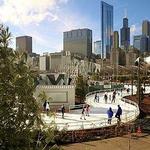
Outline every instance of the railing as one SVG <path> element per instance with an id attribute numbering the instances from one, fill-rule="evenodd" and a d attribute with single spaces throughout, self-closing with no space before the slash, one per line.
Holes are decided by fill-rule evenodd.
<path id="1" fill-rule="evenodd" d="M 124 88 L 114 88 L 116 89 L 112 89 L 100 90 L 95 90 L 97 91 L 89 92 L 90 93 L 86 94 L 86 98 L 91 95 L 98 93 L 109 92 L 116 90 L 118 90 L 122 91 L 120 90 Z"/>

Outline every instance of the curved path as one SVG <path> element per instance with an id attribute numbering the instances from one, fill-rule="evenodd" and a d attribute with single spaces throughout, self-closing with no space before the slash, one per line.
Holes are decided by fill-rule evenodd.
<path id="1" fill-rule="evenodd" d="M 98 94 L 100 98 L 99 103 L 95 102 L 94 101 L 95 94 L 92 94 L 86 97 L 86 103 L 90 105 L 90 115 L 88 118 L 86 115 L 86 120 L 82 120 L 80 119 L 81 113 L 82 110 L 74 110 L 69 113 L 65 113 L 65 117 L 63 120 L 61 117 L 61 113 L 57 113 L 56 116 L 57 117 L 50 117 L 45 114 L 42 114 L 42 118 L 46 125 L 49 126 L 57 126 L 58 130 L 66 129 L 67 130 L 73 130 L 84 129 L 97 128 L 106 126 L 110 126 L 107 122 L 107 113 L 106 113 L 109 107 L 110 107 L 113 109 L 114 115 L 117 110 L 117 105 L 119 104 L 121 107 L 123 111 L 123 113 L 121 117 L 121 121 L 123 122 L 127 122 L 135 119 L 139 114 L 139 109 L 136 103 L 130 101 L 125 99 L 122 99 L 121 94 L 116 94 L 116 101 L 115 103 L 111 103 L 108 99 L 108 103 L 106 104 L 105 105 L 104 98 L 104 92 L 100 93 L 98 93 Z M 116 124 L 117 120 L 114 116 L 112 120 L 112 125 L 115 124 Z M 122 91 L 122 96 L 124 96 L 128 95 L 126 91 Z M 107 92 L 108 95 L 112 94 L 112 92 Z M 126 89 L 129 86 L 125 86 Z M 134 86 L 134 90 L 135 92 L 135 88 Z"/>

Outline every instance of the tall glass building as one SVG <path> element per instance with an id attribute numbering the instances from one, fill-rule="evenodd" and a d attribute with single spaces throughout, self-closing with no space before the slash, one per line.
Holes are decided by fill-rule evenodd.
<path id="1" fill-rule="evenodd" d="M 94 54 L 99 55 L 101 54 L 101 40 L 99 41 L 95 41 L 94 44 Z"/>
<path id="2" fill-rule="evenodd" d="M 140 50 L 140 43 L 142 35 L 138 35 L 134 36 L 133 40 L 133 44 L 134 48 L 138 48 L 136 49 Z"/>
<path id="3" fill-rule="evenodd" d="M 125 16 L 125 18 L 123 18 L 123 26 L 120 30 L 120 38 L 121 36 L 120 40 L 121 38 L 120 44 L 121 42 L 121 47 L 122 45 L 125 49 L 126 50 L 129 48 L 130 44 L 130 28 L 128 26 L 128 20 Z"/>
<path id="4" fill-rule="evenodd" d="M 101 56 L 103 59 L 106 58 L 110 58 L 111 47 L 112 45 L 113 29 L 113 6 L 106 3 L 102 1 L 101 2 L 101 32 L 102 38 L 101 36 L 102 44 L 102 49 Z"/>

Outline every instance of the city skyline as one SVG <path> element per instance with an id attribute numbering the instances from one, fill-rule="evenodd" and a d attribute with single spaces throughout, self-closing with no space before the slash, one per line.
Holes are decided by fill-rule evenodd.
<path id="1" fill-rule="evenodd" d="M 5 0 L 0 0 L 0 4 L 1 12 L 0 11 L 1 18 L 1 22 L 10 27 L 10 31 L 12 32 L 13 38 L 12 45 L 15 49 L 15 40 L 14 40 L 16 36 L 23 36 L 25 35 L 33 37 L 33 52 L 42 54 L 44 52 L 50 52 L 59 51 L 63 49 L 63 32 L 75 29 L 82 28 L 90 28 L 93 32 L 93 42 L 97 40 L 101 40 L 101 27 L 100 0 L 80 0 L 80 2 L 76 0 L 46 0 L 42 1 L 38 0 L 31 0 L 29 4 L 28 1 L 20 0 L 10 1 L 12 0 L 3 1 Z M 114 32 L 115 30 L 119 31 L 122 26 L 122 20 L 125 15 L 125 9 L 127 12 L 127 16 L 129 20 L 129 27 L 131 27 L 131 45 L 133 42 L 133 35 L 141 34 L 142 21 L 146 19 L 150 20 L 150 16 L 148 13 L 148 8 L 150 1 L 144 0 L 141 2 L 134 0 L 130 1 L 126 0 L 123 3 L 118 0 L 104 0 L 107 4 L 113 5 L 114 9 Z M 141 4 L 144 11 L 141 11 Z M 132 5 L 136 3 L 136 6 Z"/>

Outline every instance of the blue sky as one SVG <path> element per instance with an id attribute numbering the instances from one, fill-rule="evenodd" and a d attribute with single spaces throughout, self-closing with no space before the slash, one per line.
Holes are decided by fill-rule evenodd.
<path id="1" fill-rule="evenodd" d="M 13 38 L 11 45 L 15 48 L 15 37 L 17 36 L 28 35 L 33 37 L 33 52 L 42 54 L 44 52 L 52 52 L 59 51 L 63 49 L 63 31 L 67 31 L 72 29 L 83 28 L 88 28 L 93 30 L 93 41 L 101 39 L 100 14 L 100 0 L 0 0 L 0 21 L 6 25 L 10 27 L 10 31 L 12 32 Z M 131 44 L 133 35 L 140 34 L 141 32 L 141 27 L 142 21 L 146 19 L 150 20 L 150 10 L 149 12 L 150 4 L 150 0 L 106 0 L 104 1 L 114 6 L 114 29 L 119 31 L 122 26 L 122 20 L 125 15 L 125 9 L 129 20 L 129 25 L 131 28 Z"/>

